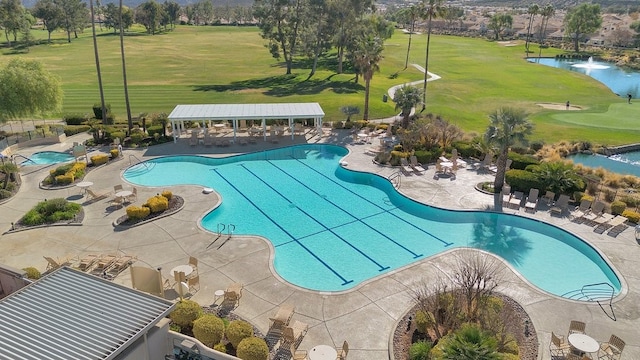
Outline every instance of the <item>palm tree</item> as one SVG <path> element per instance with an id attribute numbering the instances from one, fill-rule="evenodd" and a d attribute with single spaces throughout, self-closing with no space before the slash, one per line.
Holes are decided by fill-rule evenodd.
<path id="1" fill-rule="evenodd" d="M 7 162 L 0 165 L 0 172 L 4 173 L 5 174 L 3 186 L 2 189 L 7 189 L 9 182 L 14 181 L 15 181 L 15 174 L 19 172 L 19 167 L 15 164 L 11 162 Z"/>
<path id="2" fill-rule="evenodd" d="M 442 359 L 451 360 L 497 360 L 502 358 L 501 354 L 497 351 L 497 339 L 481 329 L 478 324 L 467 323 L 454 333 L 452 338 L 448 339 L 443 347 L 443 354 Z"/>
<path id="3" fill-rule="evenodd" d="M 368 120 L 369 112 L 369 102 L 370 82 L 375 72 L 379 71 L 379 63 L 382 59 L 383 44 L 380 38 L 365 34 L 363 38 L 361 38 L 354 53 L 354 61 L 365 82 L 365 99 L 363 115 L 363 120 Z"/>
<path id="4" fill-rule="evenodd" d="M 103 123 L 107 123 L 107 113 L 105 104 L 103 87 L 102 83 L 99 56 L 97 42 L 95 24 L 95 17 L 93 4 L 93 0 L 89 0 L 91 20 L 92 30 L 92 34 L 94 50 L 94 54 L 97 71 L 97 75 L 100 95 L 101 103 L 102 115 L 102 119 Z"/>
<path id="5" fill-rule="evenodd" d="M 123 78 L 125 99 L 126 109 L 127 111 L 128 129 L 130 133 L 133 127 L 133 126 L 130 106 L 127 81 L 126 68 L 123 31 L 124 31 L 123 24 L 122 16 L 123 8 L 123 1 L 121 0 L 119 2 L 119 21 L 120 43 L 122 66 Z"/>
<path id="6" fill-rule="evenodd" d="M 426 0 L 422 4 L 422 17 L 427 19 L 427 42 L 426 47 L 425 70 L 424 74 L 423 95 L 423 107 L 421 112 L 426 109 L 426 98 L 427 90 L 428 70 L 429 58 L 430 40 L 432 28 L 432 19 L 440 14 L 440 11 L 442 0 Z"/>
<path id="7" fill-rule="evenodd" d="M 528 56 L 529 52 L 529 44 L 531 32 L 532 25 L 536 15 L 540 12 L 540 8 L 536 3 L 529 5 L 527 13 L 529 14 L 529 18 L 527 30 L 525 46 L 526 56 Z"/>
<path id="8" fill-rule="evenodd" d="M 402 118 L 402 127 L 407 129 L 409 125 L 409 121 L 412 109 L 413 109 L 418 105 L 422 103 L 422 93 L 420 89 L 414 86 L 408 85 L 404 85 L 396 90 L 393 97 L 393 101 L 396 103 L 395 108 L 396 110 L 400 109 Z"/>
<path id="9" fill-rule="evenodd" d="M 546 35 L 547 26 L 550 19 L 555 13 L 555 10 L 552 4 L 546 4 L 540 11 L 542 18 L 539 35 L 539 41 L 540 45 L 542 45 L 545 39 Z M 539 57 L 541 56 L 542 46 L 540 46 L 539 49 Z"/>
<path id="10" fill-rule="evenodd" d="M 497 170 L 494 182 L 494 188 L 496 193 L 501 192 L 505 177 L 507 157 L 510 147 L 516 144 L 526 145 L 527 141 L 526 136 L 531 134 L 533 126 L 526 118 L 526 115 L 523 110 L 513 108 L 505 107 L 490 113 L 490 124 L 484 135 L 487 142 L 494 143 L 498 149 L 498 157 L 496 163 Z"/>
<path id="11" fill-rule="evenodd" d="M 581 177 L 575 172 L 573 165 L 566 163 L 555 161 L 557 162 L 543 162 L 533 171 L 537 176 L 545 188 L 557 194 L 570 194 L 574 191 L 584 189 L 585 184 Z"/>
<path id="12" fill-rule="evenodd" d="M 407 15 L 409 16 L 410 26 L 408 44 L 407 52 L 406 57 L 404 69 L 405 70 L 407 69 L 408 65 L 409 58 L 412 38 L 412 35 L 414 31 L 416 18 L 418 11 L 417 5 L 413 5 L 407 9 Z"/>

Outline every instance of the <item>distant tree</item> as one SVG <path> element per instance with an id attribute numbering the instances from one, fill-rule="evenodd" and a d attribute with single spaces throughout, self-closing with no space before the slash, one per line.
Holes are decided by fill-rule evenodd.
<path id="1" fill-rule="evenodd" d="M 318 61 L 320 56 L 328 51 L 331 47 L 332 33 L 329 22 L 329 11 L 327 2 L 324 0 L 309 0 L 308 5 L 305 9 L 305 14 L 306 24 L 302 27 L 301 38 L 301 47 L 304 54 L 313 61 L 309 77 L 313 76 L 317 68 Z"/>
<path id="2" fill-rule="evenodd" d="M 150 0 L 143 3 L 138 6 L 135 11 L 135 21 L 143 25 L 148 33 L 154 35 L 158 30 L 159 25 L 162 18 L 163 9 L 161 5 L 154 0 Z"/>
<path id="3" fill-rule="evenodd" d="M 351 121 L 351 116 L 356 115 L 360 113 L 360 111 L 359 107 L 355 106 L 344 106 L 340 108 L 341 112 L 347 116 L 346 122 L 347 120 L 347 122 Z"/>
<path id="4" fill-rule="evenodd" d="M 354 0 L 345 2 L 341 0 L 329 0 L 330 22 L 333 30 L 333 44 L 337 51 L 337 73 L 343 73 L 344 69 L 344 60 L 345 56 L 349 51 L 349 47 L 353 45 L 360 31 L 358 22 L 373 11 L 373 2 L 370 0 Z"/>
<path id="5" fill-rule="evenodd" d="M 555 12 L 555 9 L 552 4 L 547 4 L 540 10 L 540 14 L 542 17 L 538 36 L 540 45 L 541 45 L 545 42 L 547 29 L 550 18 L 554 16 Z M 539 49 L 539 56 L 541 56 L 542 46 L 540 46 Z"/>
<path id="6" fill-rule="evenodd" d="M 168 23 L 171 27 L 171 29 L 174 29 L 177 21 L 179 18 L 181 9 L 179 4 L 172 0 L 164 0 L 166 1 L 162 4 Z"/>
<path id="7" fill-rule="evenodd" d="M 25 60 L 21 58 L 15 58 L 10 60 L 5 67 L 0 69 L 0 122 L 25 116 L 40 115 L 59 110 L 62 103 L 62 90 L 59 78 L 46 70 L 41 63 L 33 60 Z"/>
<path id="8" fill-rule="evenodd" d="M 415 30 L 415 25 L 417 17 L 418 19 L 419 10 L 417 5 L 410 5 L 412 6 L 402 9 L 400 14 L 405 20 L 405 21 L 409 23 L 409 36 L 406 56 L 404 69 L 408 69 L 408 65 L 411 47 L 412 37 Z"/>
<path id="9" fill-rule="evenodd" d="M 354 62 L 355 66 L 362 75 L 365 82 L 365 98 L 363 114 L 363 120 L 369 120 L 369 103 L 370 83 L 374 73 L 379 71 L 379 62 L 382 60 L 383 42 L 379 37 L 375 37 L 373 33 L 363 33 L 357 41 L 355 50 L 353 54 Z"/>
<path id="10" fill-rule="evenodd" d="M 421 17 L 427 20 L 427 39 L 425 57 L 425 70 L 424 74 L 422 110 L 423 112 L 426 108 L 427 103 L 426 99 L 427 93 L 428 76 L 429 68 L 429 58 L 430 44 L 432 28 L 432 22 L 433 18 L 440 16 L 442 13 L 442 0 L 426 0 L 421 3 L 421 10 L 420 8 Z"/>
<path id="11" fill-rule="evenodd" d="M 396 110 L 400 109 L 402 118 L 402 127 L 406 129 L 409 127 L 409 122 L 410 118 L 411 110 L 422 103 L 422 91 L 418 88 L 414 86 L 410 85 L 405 85 L 395 90 L 397 91 L 394 94 L 393 100 L 395 103 L 395 108 Z"/>
<path id="12" fill-rule="evenodd" d="M 628 29 L 621 28 L 617 28 L 609 34 L 608 39 L 612 44 L 613 46 L 622 47 L 628 47 L 632 45 L 634 41 L 634 36 L 632 32 Z"/>
<path id="13" fill-rule="evenodd" d="M 601 27 L 602 23 L 601 9 L 599 4 L 582 3 L 581 5 L 572 8 L 568 10 L 564 18 L 565 30 L 566 35 L 573 40 L 574 48 L 574 52 L 579 52 L 579 44 L 582 39 L 583 41 L 584 36 L 595 32 Z"/>
<path id="14" fill-rule="evenodd" d="M 11 47 L 12 41 L 17 43 L 17 38 L 22 29 L 25 25 L 26 18 L 25 17 L 26 11 L 20 0 L 0 0 L 0 26 L 4 31 L 7 42 Z"/>
<path id="15" fill-rule="evenodd" d="M 34 36 L 31 31 L 31 27 L 35 24 L 35 19 L 29 12 L 25 12 L 24 15 L 25 18 L 22 24 L 20 31 L 20 40 L 23 45 L 27 53 L 30 48 L 36 40 Z"/>
<path id="16" fill-rule="evenodd" d="M 465 13 L 463 8 L 456 6 L 450 5 L 441 8 L 441 17 L 446 21 L 447 27 L 450 31 L 454 29 L 454 24 L 464 18 Z"/>
<path id="17" fill-rule="evenodd" d="M 635 32 L 635 34 L 634 38 L 635 40 L 634 45 L 636 45 L 640 44 L 640 21 L 635 21 L 628 27 Z"/>
<path id="18" fill-rule="evenodd" d="M 491 17 L 488 27 L 494 32 L 495 40 L 498 40 L 499 38 L 503 38 L 503 32 L 508 29 L 512 29 L 513 20 L 512 16 L 508 14 L 496 14 Z"/>
<path id="19" fill-rule="evenodd" d="M 529 46 L 530 38 L 532 27 L 535 17 L 540 12 L 540 8 L 536 3 L 529 5 L 527 12 L 529 15 L 525 45 L 526 56 L 527 55 L 528 57 L 529 51 Z"/>
<path id="20" fill-rule="evenodd" d="M 75 33 L 75 38 L 77 38 L 77 32 L 83 29 L 86 25 L 89 18 L 89 11 L 87 8 L 87 4 L 80 0 L 54 0 L 54 2 L 60 9 L 60 21 L 61 26 L 67 33 L 67 38 L 68 42 L 71 42 L 71 33 Z"/>
<path id="21" fill-rule="evenodd" d="M 48 37 L 47 41 L 51 44 L 51 33 L 61 27 L 62 13 L 60 8 L 55 4 L 53 0 L 38 0 L 34 6 L 32 10 L 33 16 L 42 20 L 44 28 L 48 31 Z"/>
<path id="22" fill-rule="evenodd" d="M 120 10 L 118 6 L 114 3 L 110 3 L 105 6 L 104 12 L 104 23 L 105 27 L 109 29 L 113 29 L 114 33 L 120 29 Z M 129 29 L 133 25 L 134 19 L 134 13 L 132 9 L 126 6 L 123 6 L 122 11 L 122 26 L 123 30 Z"/>

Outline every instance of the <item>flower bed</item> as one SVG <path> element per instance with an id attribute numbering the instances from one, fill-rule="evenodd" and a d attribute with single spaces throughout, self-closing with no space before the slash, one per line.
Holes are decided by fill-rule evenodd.
<path id="1" fill-rule="evenodd" d="M 168 205 L 167 209 L 160 212 L 150 212 L 146 217 L 142 218 L 131 218 L 126 214 L 115 220 L 113 225 L 117 228 L 126 228 L 138 226 L 176 213 L 182 209 L 184 205 L 184 200 L 181 196 L 173 195 L 169 201 L 168 199 Z"/>

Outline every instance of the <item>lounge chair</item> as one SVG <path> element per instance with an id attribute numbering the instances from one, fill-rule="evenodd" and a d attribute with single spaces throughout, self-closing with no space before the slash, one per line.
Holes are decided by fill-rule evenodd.
<path id="1" fill-rule="evenodd" d="M 293 346 L 297 347 L 297 346 L 306 334 L 308 330 L 308 326 L 306 323 L 296 320 L 290 326 L 286 326 L 283 331 L 282 336 L 282 345 L 289 346 Z"/>
<path id="2" fill-rule="evenodd" d="M 288 304 L 284 304 L 279 307 L 277 312 L 274 317 L 270 318 L 271 323 L 270 328 L 282 328 L 289 325 L 291 319 L 295 311 L 295 306 Z"/>
<path id="3" fill-rule="evenodd" d="M 227 302 L 232 303 L 234 307 L 238 305 L 239 305 L 239 301 L 242 296 L 243 285 L 239 283 L 233 283 L 225 290 L 223 302 Z"/>
<path id="4" fill-rule="evenodd" d="M 241 137 L 239 140 L 239 144 L 242 145 L 247 145 L 248 143 L 246 138 L 245 137 Z"/>
<path id="5" fill-rule="evenodd" d="M 623 224 L 627 221 L 627 218 L 623 216 L 619 215 L 618 215 L 608 223 L 611 225 L 611 230 L 610 228 L 606 235 L 609 235 L 613 237 L 615 237 L 622 232 L 627 228 L 627 225 Z"/>
<path id="6" fill-rule="evenodd" d="M 479 171 L 488 171 L 490 166 L 493 155 L 492 153 L 487 153 L 481 162 L 472 164 L 474 165 L 472 166 Z"/>
<path id="7" fill-rule="evenodd" d="M 308 352 L 305 350 L 297 350 L 294 344 L 291 344 L 290 350 L 292 358 L 292 360 L 307 360 Z"/>
<path id="8" fill-rule="evenodd" d="M 83 257 L 77 267 L 79 270 L 84 271 L 88 271 L 98 259 L 99 257 L 100 256 L 94 254 L 90 254 Z"/>
<path id="9" fill-rule="evenodd" d="M 119 208 L 124 206 L 125 198 L 121 196 L 116 196 L 111 200 L 111 204 L 112 206 L 116 206 Z"/>
<path id="10" fill-rule="evenodd" d="M 598 359 L 604 359 L 615 360 L 620 359 L 623 350 L 625 346 L 625 342 L 617 336 L 612 334 L 608 342 L 602 343 L 598 352 Z"/>
<path id="11" fill-rule="evenodd" d="M 341 348 L 337 349 L 337 360 L 345 360 L 347 357 L 349 350 L 349 346 L 347 341 L 345 340 Z"/>
<path id="12" fill-rule="evenodd" d="M 197 133 L 192 131 L 191 136 L 189 139 L 189 145 L 192 146 L 196 146 L 198 143 Z"/>
<path id="13" fill-rule="evenodd" d="M 401 158 L 401 163 L 400 165 L 403 173 L 408 176 L 412 174 L 413 170 L 407 161 L 407 159 L 405 158 Z"/>
<path id="14" fill-rule="evenodd" d="M 562 216 L 563 212 L 567 211 L 568 208 L 569 196 L 565 194 L 561 194 L 558 199 L 555 203 L 550 209 L 550 211 L 551 215 L 555 214 L 561 216 Z"/>
<path id="15" fill-rule="evenodd" d="M 502 206 L 505 207 L 509 207 L 509 202 L 511 198 L 512 194 L 511 195 L 511 190 L 510 186 L 505 184 L 502 189 Z"/>
<path id="16" fill-rule="evenodd" d="M 135 261 L 135 257 L 131 256 L 122 256 L 122 257 L 115 259 L 108 267 L 104 272 L 106 272 L 106 276 L 110 279 L 114 278 L 127 268 Z"/>
<path id="17" fill-rule="evenodd" d="M 565 356 L 570 353 L 571 346 L 565 339 L 562 335 L 559 336 L 552 332 L 551 337 L 550 346 L 549 346 L 551 358 L 555 358 L 559 357 L 561 358 Z"/>
<path id="18" fill-rule="evenodd" d="M 521 205 L 524 195 L 524 193 L 520 191 L 515 191 L 509 201 L 509 207 L 517 209 L 519 209 Z"/>
<path id="19" fill-rule="evenodd" d="M 585 221 L 584 217 L 589 213 L 591 209 L 592 201 L 588 199 L 585 199 L 581 200 L 580 204 L 576 209 L 574 214 L 573 215 L 574 220 L 577 221 Z"/>
<path id="20" fill-rule="evenodd" d="M 92 200 L 91 201 L 103 199 L 109 196 L 109 191 L 94 192 L 93 190 L 87 188 L 85 191 L 88 196 L 88 200 Z"/>
<path id="21" fill-rule="evenodd" d="M 597 202 L 593 203 L 591 209 L 588 214 L 585 214 L 584 219 L 585 219 L 585 223 L 587 223 L 591 225 L 596 224 L 601 220 L 597 218 L 602 216 L 604 212 L 605 206 L 604 202 L 600 201 L 595 201 Z"/>
<path id="22" fill-rule="evenodd" d="M 213 145 L 214 143 L 214 137 L 212 136 L 207 132 L 205 134 L 203 142 L 204 146 L 209 147 Z"/>
<path id="23" fill-rule="evenodd" d="M 426 172 L 427 169 L 422 166 L 417 160 L 417 158 L 415 155 L 411 155 L 413 156 L 410 156 L 410 165 L 413 170 L 416 174 L 420 174 L 424 172 Z"/>
<path id="24" fill-rule="evenodd" d="M 525 212 L 529 210 L 530 210 L 534 213 L 536 212 L 538 201 L 539 189 L 533 188 L 530 191 L 525 203 Z"/>
<path id="25" fill-rule="evenodd" d="M 547 190 L 544 196 L 543 197 L 544 201 L 546 202 L 548 206 L 550 206 L 554 203 L 555 197 L 555 193 Z"/>
<path id="26" fill-rule="evenodd" d="M 586 329 L 586 325 L 584 322 L 580 321 L 572 320 L 570 323 L 568 334 L 569 335 L 576 333 L 581 334 L 585 334 Z"/>
<path id="27" fill-rule="evenodd" d="M 51 257 L 43 256 L 46 261 L 47 259 L 47 265 L 46 272 L 55 270 L 61 267 L 65 266 L 69 266 L 71 263 L 69 259 L 61 260 L 59 259 L 55 260 Z"/>
<path id="28" fill-rule="evenodd" d="M 91 273 L 95 275 L 106 275 L 106 271 L 110 265 L 111 266 L 116 260 L 118 258 L 114 255 L 101 255 L 97 262 L 96 263 L 95 267 L 92 269 Z"/>

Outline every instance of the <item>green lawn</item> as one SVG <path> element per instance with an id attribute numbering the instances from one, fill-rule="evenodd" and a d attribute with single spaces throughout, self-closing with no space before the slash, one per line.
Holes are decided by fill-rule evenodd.
<path id="1" fill-rule="evenodd" d="M 345 105 L 363 106 L 364 85 L 354 83 L 352 74 L 335 74 L 335 57 L 323 59 L 315 76 L 308 80 L 308 62 L 299 66 L 292 76 L 284 76 L 284 66 L 270 56 L 256 27 L 204 27 L 178 26 L 174 32 L 152 36 L 145 35 L 138 29 L 125 38 L 130 101 L 134 115 L 144 112 L 170 112 L 176 104 L 201 103 L 304 102 L 319 102 L 327 114 L 326 120 L 345 119 L 338 109 Z M 533 138 L 551 142 L 562 140 L 587 140 L 610 145 L 635 142 L 640 134 L 632 119 L 638 118 L 638 106 L 629 105 L 598 82 L 580 74 L 529 63 L 523 60 L 523 45 L 510 47 L 486 40 L 445 36 L 432 36 L 429 69 L 443 78 L 429 83 L 427 111 L 440 115 L 468 131 L 483 132 L 488 123 L 488 114 L 501 106 L 513 106 L 525 109 L 536 126 Z M 68 44 L 64 32 L 54 33 L 54 44 L 35 46 L 27 53 L 15 55 L 5 48 L 0 63 L 6 62 L 12 55 L 38 59 L 62 78 L 65 95 L 63 113 L 88 113 L 99 98 L 90 30 Z M 370 118 L 388 117 L 396 113 L 393 102 L 382 103 L 382 97 L 390 86 L 421 79 L 423 75 L 412 67 L 404 69 L 408 36 L 397 31 L 393 38 L 387 41 L 380 73 L 375 74 L 371 84 Z M 98 39 L 106 99 L 118 118 L 124 118 L 125 113 L 119 44 L 119 37 L 105 31 L 100 34 Z M 535 104 L 542 102 L 564 103 L 568 100 L 587 109 L 579 112 L 545 110 Z M 414 36 L 410 61 L 424 66 L 425 36 Z M 558 50 L 544 49 L 543 55 L 552 56 Z M 46 38 L 46 31 L 36 31 L 37 38 Z"/>

